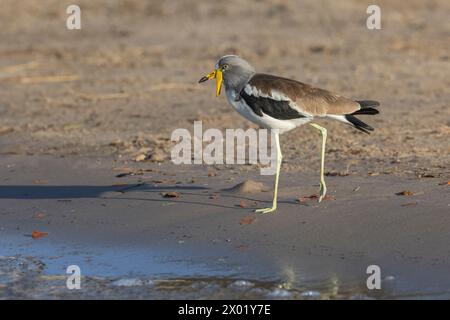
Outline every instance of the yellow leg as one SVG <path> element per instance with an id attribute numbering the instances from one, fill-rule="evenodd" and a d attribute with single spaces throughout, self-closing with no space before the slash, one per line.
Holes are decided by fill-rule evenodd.
<path id="1" fill-rule="evenodd" d="M 316 124 L 312 123 L 311 126 L 321 131 L 322 135 L 322 144 L 321 159 L 321 163 L 320 184 L 320 195 L 318 201 L 318 203 L 322 201 L 326 194 L 327 190 L 324 178 L 324 169 L 325 153 L 325 149 L 327 134 L 327 129 Z"/>
<path id="2" fill-rule="evenodd" d="M 268 208 L 258 209 L 254 211 L 256 212 L 263 213 L 267 213 L 274 212 L 277 208 L 277 195 L 278 187 L 279 175 L 282 161 L 282 157 L 280 145 L 279 140 L 279 134 L 277 131 L 274 135 L 276 144 L 277 157 L 276 172 L 274 187 L 274 192 L 273 203 L 272 207 Z"/>

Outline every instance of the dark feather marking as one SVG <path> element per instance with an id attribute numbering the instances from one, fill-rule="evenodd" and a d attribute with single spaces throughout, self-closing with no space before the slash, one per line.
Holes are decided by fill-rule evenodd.
<path id="1" fill-rule="evenodd" d="M 363 100 L 359 101 L 355 101 L 360 104 L 361 108 L 368 107 L 375 107 L 380 106 L 380 103 L 378 101 L 370 100 Z"/>
<path id="2" fill-rule="evenodd" d="M 369 100 L 363 100 L 359 101 L 355 101 L 359 104 L 361 109 L 350 114 L 355 115 L 362 114 L 369 115 L 374 115 L 379 113 L 379 110 L 378 112 L 377 107 L 381 104 L 377 101 Z"/>
<path id="3" fill-rule="evenodd" d="M 248 95 L 243 89 L 240 95 L 244 100 L 248 106 L 252 109 L 255 114 L 262 117 L 263 113 L 274 118 L 281 120 L 286 120 L 307 117 L 303 115 L 289 105 L 289 101 L 278 101 L 270 98 L 260 97 L 256 97 L 252 95 Z"/>
<path id="4" fill-rule="evenodd" d="M 368 134 L 370 134 L 369 130 L 370 131 L 372 131 L 375 129 L 373 128 L 352 115 L 345 115 L 346 120 L 350 122 L 355 128 L 364 132 Z"/>
<path id="5" fill-rule="evenodd" d="M 351 115 L 358 115 L 362 114 L 369 115 L 375 115 L 379 113 L 380 112 L 376 109 L 371 107 L 363 107 L 363 108 L 352 113 Z"/>

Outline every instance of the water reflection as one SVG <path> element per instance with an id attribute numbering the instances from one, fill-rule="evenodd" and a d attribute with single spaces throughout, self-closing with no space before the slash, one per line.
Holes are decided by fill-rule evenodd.
<path id="1" fill-rule="evenodd" d="M 168 299 L 370 299 L 411 298 L 450 298 L 449 290 L 439 291 L 409 290 L 399 287 L 393 276 L 382 280 L 382 290 L 369 291 L 366 287 L 366 279 L 364 274 L 355 278 L 343 278 L 344 273 L 332 272 L 325 276 L 315 274 L 286 263 L 278 265 L 278 274 L 273 270 L 255 269 L 255 264 L 249 265 L 255 272 L 251 273 L 229 262 L 217 264 L 207 259 L 193 261 L 189 252 L 175 251 L 169 248 L 156 249 L 129 247 L 120 248 L 114 247 L 87 247 L 64 244 L 55 245 L 42 239 L 38 244 L 24 237 L 15 239 L 3 237 L 3 243 L 0 249 L 0 298 L 73 298 Z M 82 290 L 75 292 L 67 290 L 65 286 L 66 275 L 65 268 L 74 263 L 80 265 L 82 272 Z"/>

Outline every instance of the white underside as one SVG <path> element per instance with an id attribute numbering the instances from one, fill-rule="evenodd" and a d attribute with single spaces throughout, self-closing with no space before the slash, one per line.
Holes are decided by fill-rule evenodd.
<path id="1" fill-rule="evenodd" d="M 226 90 L 226 95 L 229 103 L 233 106 L 236 111 L 248 120 L 258 125 L 263 128 L 270 129 L 278 129 L 280 134 L 286 132 L 311 121 L 313 117 L 308 117 L 295 119 L 285 120 L 280 120 L 269 116 L 263 113 L 262 117 L 254 113 L 252 109 L 247 105 L 243 99 L 235 100 L 236 96 L 234 90 Z"/>

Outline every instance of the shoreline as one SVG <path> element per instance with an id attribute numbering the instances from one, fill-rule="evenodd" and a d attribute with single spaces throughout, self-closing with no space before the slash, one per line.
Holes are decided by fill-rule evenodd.
<path id="1" fill-rule="evenodd" d="M 296 200 L 299 196 L 313 193 L 317 189 L 315 176 L 303 174 L 281 176 L 279 210 L 276 214 L 260 215 L 252 213 L 252 208 L 270 201 L 272 191 L 242 194 L 223 191 L 239 182 L 251 179 L 270 185 L 271 177 L 258 176 L 257 171 L 236 173 L 232 170 L 220 170 L 216 176 L 210 176 L 201 168 L 182 170 L 175 180 L 189 181 L 195 178 L 195 182 L 172 183 L 171 166 L 149 166 L 147 175 L 116 178 L 115 163 L 110 159 L 95 161 L 85 158 L 27 157 L 15 156 L 0 159 L 1 171 L 4 181 L 0 189 L 1 227 L 2 238 L 9 249 L 0 249 L 0 256 L 35 257 L 45 262 L 44 275 L 64 276 L 64 264 L 79 262 L 88 276 L 103 278 L 106 284 L 122 278 L 134 278 L 151 280 L 202 279 L 227 283 L 226 289 L 219 286 L 231 298 L 237 298 L 227 288 L 234 281 L 260 282 L 267 299 L 278 285 L 292 298 L 305 298 L 302 294 L 308 291 L 319 291 L 337 281 L 342 291 L 352 295 L 372 297 L 374 293 L 365 289 L 366 267 L 372 264 L 380 265 L 384 281 L 388 288 L 375 297 L 400 297 L 414 294 L 420 297 L 438 295 L 449 296 L 450 280 L 446 272 L 450 266 L 447 245 L 450 239 L 447 187 L 439 185 L 439 179 L 411 179 L 392 176 L 360 177 L 327 177 L 330 193 L 335 198 L 318 204 L 311 199 L 302 204 Z M 34 230 L 48 232 L 48 236 L 37 239 L 29 237 Z M 180 198 L 163 198 L 161 192 L 180 192 Z M 412 189 L 417 195 L 400 197 L 394 193 Z M 194 290 L 185 297 L 196 296 Z M 352 288 L 358 283 L 358 293 Z M 272 289 L 263 288 L 266 282 Z"/>

